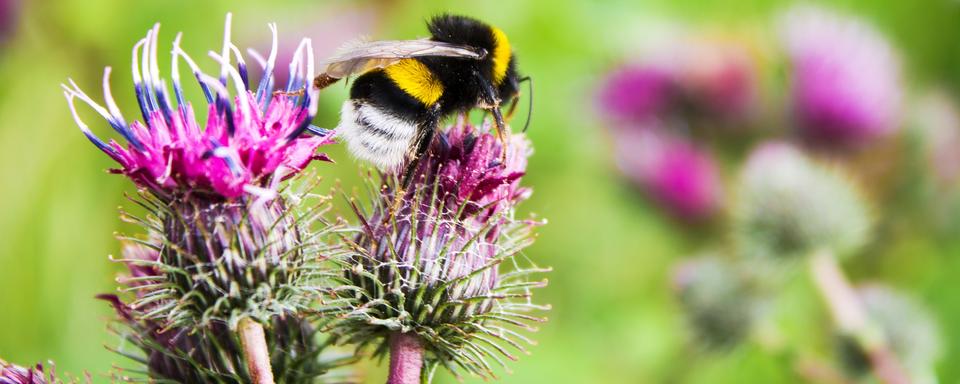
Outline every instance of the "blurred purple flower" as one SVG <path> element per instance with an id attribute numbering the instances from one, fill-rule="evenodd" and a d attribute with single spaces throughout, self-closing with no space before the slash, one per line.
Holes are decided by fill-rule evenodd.
<path id="1" fill-rule="evenodd" d="M 318 91 L 311 89 L 302 96 L 274 95 L 272 77 L 263 77 L 254 89 L 250 88 L 246 65 L 238 49 L 230 40 L 231 18 L 228 14 L 222 51 L 208 54 L 221 65 L 219 79 L 201 72 L 195 63 L 180 47 L 180 33 L 174 40 L 172 54 L 173 70 L 171 74 L 176 107 L 171 107 L 166 81 L 161 79 L 157 62 L 159 23 L 133 49 L 133 78 L 143 120 L 127 124 L 111 95 L 109 84 L 110 67 L 105 68 L 103 81 L 106 108 L 102 107 L 70 80 L 70 86 L 63 86 L 75 120 L 89 140 L 122 166 L 117 172 L 125 175 L 163 200 L 189 190 L 198 190 L 230 199 L 249 193 L 264 196 L 273 195 L 276 183 L 299 172 L 311 161 L 327 158 L 314 152 L 318 147 L 333 142 L 330 134 L 306 137 L 317 108 Z M 209 103 L 206 129 L 201 130 L 194 116 L 192 105 L 184 100 L 178 67 L 181 60 L 189 65 Z M 88 104 L 106 120 L 128 143 L 125 148 L 115 141 L 104 142 L 91 132 L 80 119 L 74 104 L 76 97 Z M 295 74 L 293 81 L 280 91 L 304 90 L 314 72 L 314 59 L 310 39 L 302 39 L 291 65 L 291 72 Z M 276 55 L 276 26 L 271 24 L 274 46 L 269 58 L 262 63 L 265 73 L 273 73 Z M 231 66 L 231 57 L 238 60 L 237 69 Z M 231 81 L 236 94 L 231 96 L 228 90 Z"/>
<path id="2" fill-rule="evenodd" d="M 686 99 L 706 115 L 739 120 L 747 117 L 752 114 L 758 99 L 758 84 L 756 64 L 746 44 L 735 40 L 714 38 L 708 36 L 692 39 L 681 47 L 682 51 L 676 64 L 678 82 Z"/>
<path id="3" fill-rule="evenodd" d="M 19 0 L 0 0 L 0 44 L 5 43 L 14 33 L 18 25 L 18 21 L 20 14 L 20 4 Z"/>
<path id="4" fill-rule="evenodd" d="M 678 218 L 685 221 L 698 221 L 708 218 L 718 210 L 722 201 L 723 189 L 717 166 L 711 156 L 691 143 L 667 133 L 648 129 L 639 129 L 618 133 L 616 140 L 616 152 L 620 169 L 627 177 Z"/>
<path id="5" fill-rule="evenodd" d="M 612 120 L 623 123 L 640 123 L 647 122 L 668 107 L 673 90 L 673 82 L 672 75 L 666 70 L 650 65 L 637 65 L 620 68 L 608 76 L 599 92 L 598 99 L 602 112 L 606 113 Z"/>
<path id="6" fill-rule="evenodd" d="M 793 67 L 792 92 L 793 111 L 800 135 L 813 144 L 831 148 L 846 148 L 863 146 L 873 139 L 891 134 L 898 128 L 901 99 L 900 66 L 897 56 L 885 38 L 870 25 L 863 21 L 812 6 L 798 6 L 786 12 L 783 18 L 782 38 Z"/>
<path id="7" fill-rule="evenodd" d="M 49 376 L 49 380 L 44 374 L 44 370 L 43 365 L 38 363 L 35 367 L 29 368 L 22 367 L 12 364 L 0 359 L 0 384 L 38 384 L 53 383 L 57 382 L 52 369 Z"/>

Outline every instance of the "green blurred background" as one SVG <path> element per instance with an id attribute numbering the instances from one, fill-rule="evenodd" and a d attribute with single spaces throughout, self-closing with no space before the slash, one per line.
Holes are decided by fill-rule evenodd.
<path id="1" fill-rule="evenodd" d="M 550 320 L 535 337 L 541 342 L 502 379 L 512 383 L 797 382 L 789 357 L 769 354 L 749 344 L 722 354 L 709 353 L 689 343 L 690 334 L 669 289 L 669 269 L 675 260 L 700 250 L 706 240 L 666 217 L 621 180 L 608 154 L 611 148 L 594 104 L 595 88 L 604 73 L 628 57 L 646 25 L 668 20 L 697 24 L 750 26 L 760 40 L 769 39 L 770 17 L 790 3 L 779 1 L 680 0 L 562 1 L 513 0 L 508 2 L 418 1 L 345 2 L 284 1 L 264 2 L 208 1 L 22 0 L 14 36 L 0 47 L 0 304 L 0 357 L 23 365 L 53 359 L 59 372 L 92 372 L 98 383 L 119 357 L 103 348 L 117 343 L 104 326 L 112 311 L 92 296 L 114 289 L 117 267 L 105 257 L 120 250 L 114 231 L 137 231 L 119 222 L 116 207 L 126 204 L 121 192 L 133 190 L 125 178 L 104 173 L 113 163 L 86 141 L 70 118 L 59 84 L 71 76 L 87 91 L 97 96 L 103 66 L 114 66 L 114 95 L 128 115 L 136 110 L 128 72 L 131 47 L 155 21 L 162 22 L 161 44 L 170 44 L 176 31 L 184 31 L 184 48 L 207 68 L 215 68 L 204 52 L 219 46 L 225 12 L 234 12 L 234 41 L 240 46 L 264 47 L 269 38 L 268 22 L 278 22 L 281 40 L 294 41 L 305 35 L 314 39 L 321 58 L 341 43 L 363 34 L 376 38 L 411 38 L 425 35 L 424 19 L 444 10 L 478 17 L 506 30 L 520 59 L 520 68 L 536 79 L 535 111 L 530 136 L 536 148 L 526 180 L 536 191 L 523 208 L 549 219 L 537 243 L 526 252 L 537 263 L 554 267 L 548 288 L 540 292 L 540 301 L 553 304 Z M 931 235 L 927 226 L 908 217 L 893 225 L 897 236 L 849 263 L 851 274 L 907 288 L 929 305 L 943 326 L 946 356 L 937 370 L 943 383 L 960 381 L 960 301 L 957 296 L 960 267 L 960 235 Z M 949 0 L 873 0 L 833 2 L 836 7 L 851 10 L 874 22 L 902 52 L 910 84 L 933 83 L 955 90 L 960 84 L 960 2 Z M 801 293 L 785 296 L 790 311 L 819 313 L 819 323 L 790 322 L 791 312 L 783 316 L 800 337 L 828 322 L 816 296 Z M 348 186 L 356 181 L 357 166 L 338 145 L 332 152 L 337 165 L 313 165 L 329 181 L 340 179 Z M 339 86 L 323 95 L 318 125 L 333 127 L 346 90 Z M 372 363 L 365 367 L 368 382 L 382 382 L 383 367 Z M 108 127 L 85 112 L 86 121 L 99 133 L 106 134 Z M 802 278 L 795 291 L 805 292 Z"/>

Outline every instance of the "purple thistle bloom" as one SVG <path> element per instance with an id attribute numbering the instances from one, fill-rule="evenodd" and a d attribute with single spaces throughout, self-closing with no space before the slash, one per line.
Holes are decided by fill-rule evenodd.
<path id="1" fill-rule="evenodd" d="M 881 34 L 865 22 L 818 8 L 803 6 L 789 10 L 783 19 L 783 40 L 793 67 L 793 110 L 800 135 L 811 143 L 832 148 L 860 147 L 874 139 L 891 134 L 898 128 L 901 99 L 900 66 L 894 51 Z"/>
<path id="2" fill-rule="evenodd" d="M 490 124 L 479 127 L 460 121 L 438 136 L 416 170 L 410 186 L 402 190 L 393 176 L 385 176 L 382 184 L 371 178 L 369 185 L 373 201 L 366 207 L 351 201 L 360 223 L 356 237 L 343 239 L 349 246 L 340 262 L 344 275 L 335 290 L 338 301 L 326 303 L 342 313 L 331 330 L 343 340 L 363 346 L 375 345 L 378 353 L 386 353 L 390 340 L 408 341 L 413 334 L 417 341 L 428 354 L 396 361 L 425 359 L 428 366 L 440 364 L 457 374 L 455 366 L 482 377 L 494 377 L 486 358 L 500 360 L 499 356 L 474 352 L 490 347 L 487 343 L 500 341 L 525 351 L 518 341 L 531 342 L 508 327 L 513 326 L 534 330 L 527 322 L 545 321 L 525 313 L 547 307 L 531 304 L 531 289 L 546 286 L 546 281 L 529 281 L 529 274 L 546 271 L 535 267 L 521 267 L 519 252 L 533 241 L 533 228 L 538 222 L 514 219 L 514 207 L 531 194 L 530 190 L 520 185 L 531 151 L 528 140 L 521 134 L 511 135 L 504 144 L 490 133 Z M 516 357 L 495 343 L 494 349 L 511 360 Z M 511 268 L 502 274 L 499 265 L 507 261 Z"/>
<path id="3" fill-rule="evenodd" d="M 71 80 L 63 88 L 76 122 L 91 142 L 121 165 L 117 171 L 164 200 L 189 190 L 199 190 L 228 199 L 240 197 L 246 193 L 267 197 L 272 196 L 278 182 L 299 172 L 312 160 L 327 160 L 326 156 L 314 154 L 318 147 L 332 142 L 332 135 L 325 133 L 315 137 L 303 135 L 315 131 L 309 124 L 317 112 L 318 90 L 308 89 L 309 78 L 314 73 L 314 58 L 310 39 L 302 39 L 290 65 L 291 80 L 280 91 L 307 91 L 301 96 L 274 93 L 273 72 L 275 65 L 277 38 L 276 26 L 271 24 L 274 46 L 268 59 L 260 62 L 266 75 L 252 88 L 245 63 L 238 49 L 230 40 L 231 15 L 227 14 L 223 50 L 208 54 L 222 66 L 218 79 L 201 72 L 195 62 L 180 47 L 181 34 L 177 35 L 172 47 L 172 82 L 175 104 L 170 102 L 166 80 L 161 78 L 157 61 L 159 23 L 134 46 L 132 66 L 135 89 L 143 120 L 128 124 L 111 96 L 109 83 L 110 67 L 105 68 L 103 80 L 106 108 L 97 103 Z M 184 100 L 179 71 L 181 59 L 189 66 L 205 95 L 208 103 L 206 127 L 201 130 L 194 114 L 192 104 Z M 75 98 L 85 102 L 106 120 L 111 127 L 127 141 L 126 147 L 113 140 L 105 142 L 92 133 L 76 112 Z M 237 69 L 231 66 L 232 57 L 237 59 Z M 231 97 L 229 88 L 231 82 L 235 92 Z"/>
<path id="4" fill-rule="evenodd" d="M 0 358 L 0 384 L 39 384 L 54 383 L 58 382 L 55 377 L 52 368 L 48 378 L 44 373 L 43 365 L 38 363 L 35 367 L 27 368 L 22 367 L 9 363 Z"/>
<path id="5" fill-rule="evenodd" d="M 673 75 L 664 69 L 649 65 L 624 67 L 610 74 L 599 91 L 598 100 L 602 111 L 607 114 L 614 120 L 625 123 L 642 123 L 656 117 L 668 107 L 672 96 L 674 84 Z"/>
<path id="6" fill-rule="evenodd" d="M 617 133 L 616 150 L 619 168 L 626 176 L 676 217 L 684 221 L 692 222 L 707 219 L 718 210 L 722 201 L 723 189 L 718 169 L 712 157 L 691 143 L 669 134 L 648 129 L 637 129 Z"/>

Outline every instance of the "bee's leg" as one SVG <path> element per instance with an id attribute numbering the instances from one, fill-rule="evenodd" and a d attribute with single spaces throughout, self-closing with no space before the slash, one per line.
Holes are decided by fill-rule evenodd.
<path id="1" fill-rule="evenodd" d="M 305 90 L 306 89 L 302 88 L 295 91 L 274 91 L 273 94 L 275 96 L 283 95 L 286 96 L 297 97 L 302 96 L 305 94 Z"/>
<path id="2" fill-rule="evenodd" d="M 316 77 L 313 82 L 314 87 L 321 90 L 335 83 L 341 79 L 329 76 L 327 73 L 322 73 Z"/>
<path id="3" fill-rule="evenodd" d="M 428 112 L 428 117 L 417 127 L 416 145 L 408 156 L 408 163 L 403 173 L 391 212 L 396 212 L 399 208 L 402 200 L 409 186 L 413 182 L 413 177 L 422 159 L 426 155 L 433 140 L 440 118 L 439 104 L 435 104 Z"/>
<path id="4" fill-rule="evenodd" d="M 494 116 L 494 120 L 496 127 L 499 141 L 500 141 L 504 148 L 501 152 L 501 163 L 505 163 L 506 159 L 506 145 L 507 147 L 506 130 L 507 128 L 504 122 L 499 106 L 497 105 L 491 109 Z"/>
<path id="5" fill-rule="evenodd" d="M 519 99 L 519 94 L 517 94 L 512 100 L 510 104 L 510 106 L 506 114 L 505 119 L 507 122 L 511 121 L 516 111 Z"/>
<path id="6" fill-rule="evenodd" d="M 475 73 L 483 89 L 485 98 L 485 103 L 484 107 L 489 109 L 492 113 L 494 117 L 494 121 L 497 131 L 498 138 L 503 145 L 506 146 L 506 128 L 500 107 L 501 101 L 494 86 L 478 73 Z M 503 163 L 506 159 L 506 149 L 501 154 L 501 160 Z"/>

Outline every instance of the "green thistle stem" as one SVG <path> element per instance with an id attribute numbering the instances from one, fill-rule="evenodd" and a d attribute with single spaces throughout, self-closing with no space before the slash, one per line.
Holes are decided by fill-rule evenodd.
<path id="1" fill-rule="evenodd" d="M 420 383 L 421 373 L 423 365 L 423 356 L 424 348 L 422 342 L 415 333 L 409 333 L 393 332 L 390 337 L 390 370 L 387 384 L 415 384 Z"/>
<path id="2" fill-rule="evenodd" d="M 874 375 L 882 382 L 888 384 L 909 384 L 911 381 L 897 357 L 890 348 L 881 332 L 871 324 L 861 302 L 852 286 L 837 263 L 836 259 L 831 251 L 823 249 L 814 253 L 811 258 L 810 264 L 811 272 L 815 285 L 826 302 L 837 326 L 840 331 L 852 336 L 868 356 Z"/>
<path id="3" fill-rule="evenodd" d="M 274 384 L 274 380 L 270 360 L 268 347 L 266 341 L 264 330 L 261 324 L 247 317 L 239 320 L 238 330 L 247 367 L 253 384 Z"/>

